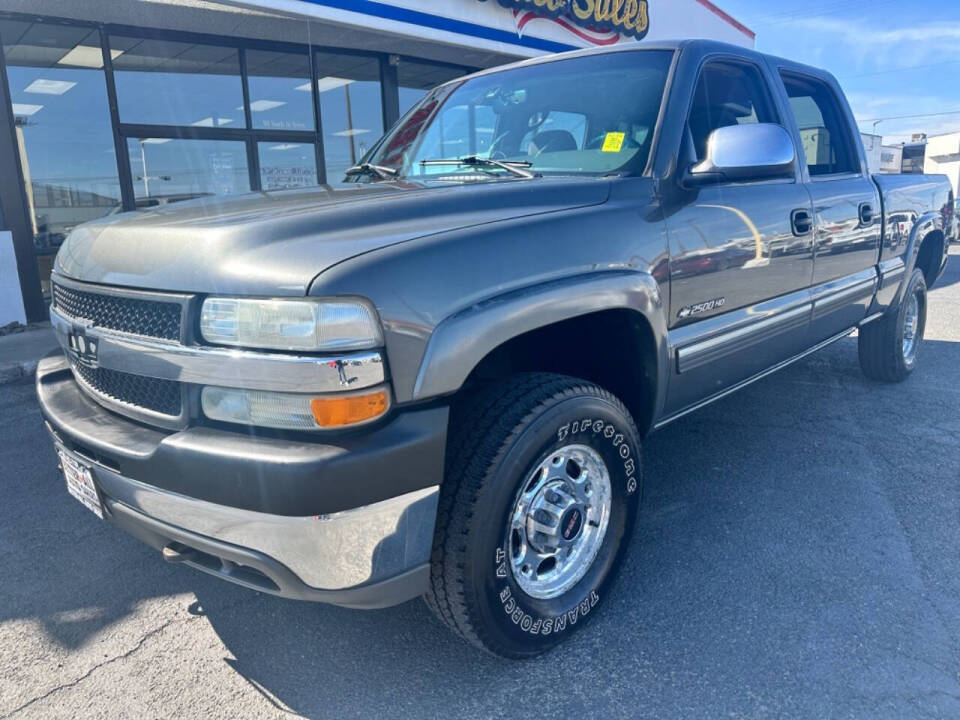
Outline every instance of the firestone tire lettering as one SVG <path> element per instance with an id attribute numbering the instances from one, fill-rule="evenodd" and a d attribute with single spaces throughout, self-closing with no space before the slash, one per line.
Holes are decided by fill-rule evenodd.
<path id="1" fill-rule="evenodd" d="M 572 436 L 586 432 L 590 432 L 595 436 L 601 436 L 608 440 L 612 440 L 612 444 L 617 450 L 624 463 L 624 471 L 627 478 L 625 488 L 628 496 L 633 495 L 638 487 L 638 482 L 635 476 L 636 472 L 636 463 L 632 456 L 633 451 L 629 444 L 624 442 L 625 438 L 623 434 L 618 432 L 614 425 L 600 420 L 586 419 L 579 421 L 575 421 L 558 428 L 557 435 L 558 441 L 562 442 Z"/>

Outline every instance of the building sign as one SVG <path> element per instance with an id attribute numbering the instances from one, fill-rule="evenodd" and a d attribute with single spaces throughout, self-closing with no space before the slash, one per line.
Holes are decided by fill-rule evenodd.
<path id="1" fill-rule="evenodd" d="M 452 63 L 460 62 L 458 55 L 445 52 L 451 47 L 461 47 L 520 57 L 529 57 L 581 48 L 647 41 L 706 38 L 752 48 L 755 34 L 709 0 L 524 0 L 217 0 L 225 3 L 307 17 L 315 21 L 346 27 L 360 36 L 376 32 L 378 42 L 391 35 L 431 48 L 431 59 Z"/>
<path id="2" fill-rule="evenodd" d="M 531 17 L 549 17 L 571 30 L 570 24 L 590 32 L 605 32 L 616 38 L 623 36 L 640 40 L 647 35 L 649 28 L 648 0 L 480 0 L 480 2 L 496 2 L 503 7 L 512 10 L 517 18 L 519 30 Z M 585 39 L 598 44 L 597 39 L 577 33 Z"/>

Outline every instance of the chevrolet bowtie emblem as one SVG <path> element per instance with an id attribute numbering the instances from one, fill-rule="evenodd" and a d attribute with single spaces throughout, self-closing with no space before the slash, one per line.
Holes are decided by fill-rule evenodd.
<path id="1" fill-rule="evenodd" d="M 92 369 L 99 367 L 98 346 L 98 339 L 87 335 L 87 328 L 75 324 L 68 333 L 68 344 L 70 356 L 78 363 Z"/>

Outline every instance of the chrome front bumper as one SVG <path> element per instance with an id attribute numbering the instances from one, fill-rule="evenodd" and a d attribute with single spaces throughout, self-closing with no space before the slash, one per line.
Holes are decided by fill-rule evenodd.
<path id="1" fill-rule="evenodd" d="M 432 408 L 397 414 L 390 422 L 364 433 L 313 443 L 299 438 L 261 437 L 201 427 L 170 433 L 135 423 L 106 411 L 79 389 L 62 355 L 43 359 L 37 371 L 38 400 L 53 440 L 89 467 L 109 519 L 126 531 L 188 565 L 233 582 L 284 597 L 362 608 L 385 607 L 410 599 L 426 591 L 445 445 L 446 408 Z"/>
<path id="2" fill-rule="evenodd" d="M 439 492 L 436 485 L 360 508 L 315 517 L 290 517 L 250 511 L 216 504 L 168 492 L 122 476 L 106 468 L 92 464 L 92 473 L 102 498 L 107 518 L 157 549 L 174 546 L 182 550 L 183 563 L 233 582 L 279 596 L 361 608 L 387 607 L 415 597 L 425 592 Z M 57 432 L 50 428 L 55 441 L 60 442 Z"/>
<path id="3" fill-rule="evenodd" d="M 428 561 L 432 542 L 432 532 L 437 509 L 438 487 L 426 488 L 371 505 L 328 515 L 309 517 L 287 517 L 233 508 L 166 492 L 98 467 L 95 471 L 97 485 L 106 496 L 145 516 L 208 538 L 247 549 L 274 559 L 288 568 L 308 586 L 323 590 L 340 590 L 382 580 L 402 573 Z"/>

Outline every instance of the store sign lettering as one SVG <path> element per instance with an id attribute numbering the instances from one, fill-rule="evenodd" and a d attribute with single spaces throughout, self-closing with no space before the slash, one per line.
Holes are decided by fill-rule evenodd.
<path id="1" fill-rule="evenodd" d="M 561 18 L 585 28 L 613 31 L 629 37 L 640 39 L 646 36 L 649 28 L 648 0 L 496 0 L 502 7 L 517 11 L 530 11 L 539 15 L 556 19 Z"/>

